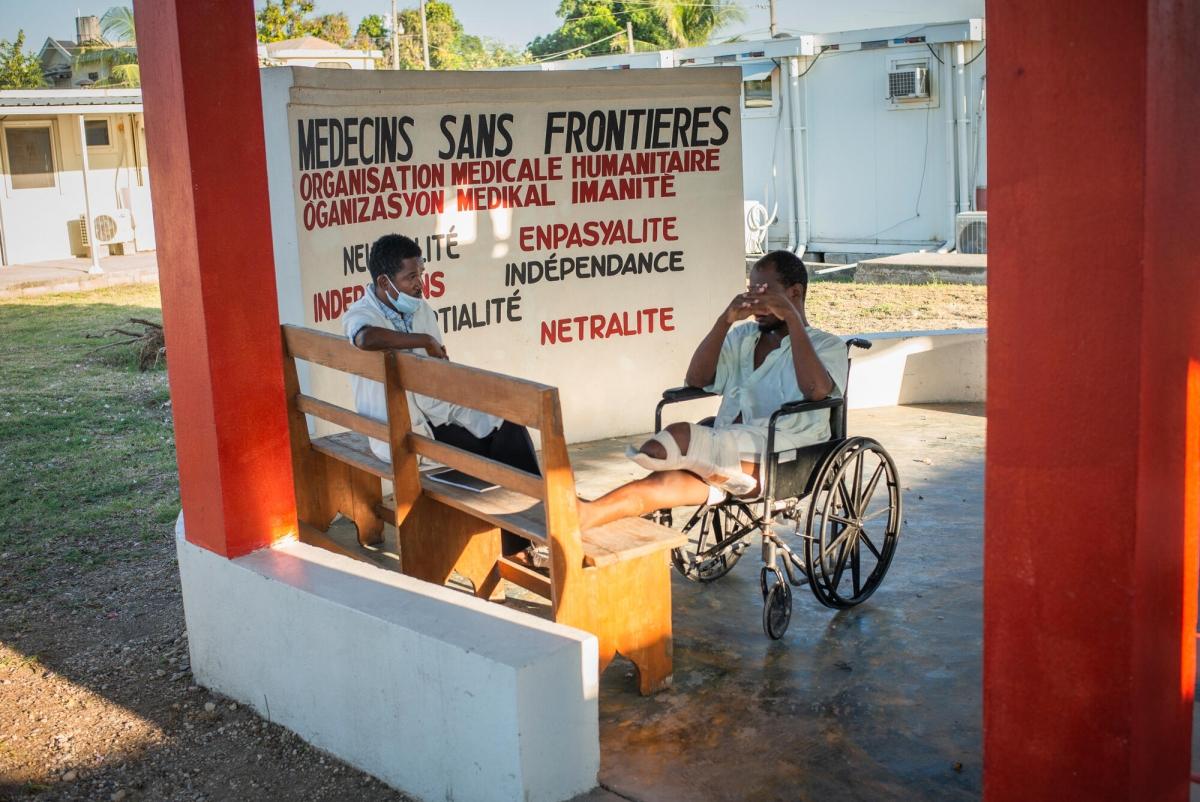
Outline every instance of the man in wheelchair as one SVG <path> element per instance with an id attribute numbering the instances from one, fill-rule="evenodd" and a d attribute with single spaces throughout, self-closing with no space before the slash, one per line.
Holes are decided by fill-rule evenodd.
<path id="1" fill-rule="evenodd" d="M 846 344 L 839 337 L 809 326 L 804 311 L 808 274 L 802 260 L 789 251 L 776 251 L 763 256 L 750 271 L 747 291 L 734 296 L 694 353 L 686 375 L 686 385 L 723 396 L 717 415 L 710 425 L 673 423 L 627 455 L 652 474 L 617 488 L 592 502 L 580 501 L 580 524 L 585 529 L 626 517 L 641 516 L 661 509 L 719 503 L 729 497 L 754 497 L 760 493 L 760 466 L 767 463 L 768 420 L 783 404 L 801 400 L 817 401 L 840 396 L 846 386 L 848 367 Z M 800 412 L 778 420 L 772 449 L 777 453 L 830 439 L 829 411 Z"/>

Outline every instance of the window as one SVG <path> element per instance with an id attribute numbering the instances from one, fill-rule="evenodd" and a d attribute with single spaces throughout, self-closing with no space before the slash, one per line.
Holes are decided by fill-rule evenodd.
<path id="1" fill-rule="evenodd" d="M 91 81 L 97 81 L 99 78 L 99 72 L 88 72 L 88 79 Z"/>
<path id="2" fill-rule="evenodd" d="M 89 147 L 107 147 L 111 144 L 110 140 L 108 120 L 86 120 L 84 124 L 85 130 L 86 142 Z"/>
<path id="3" fill-rule="evenodd" d="M 772 81 L 770 77 L 760 80 L 749 80 L 743 82 L 744 108 L 748 109 L 769 108 L 773 105 Z"/>
<path id="4" fill-rule="evenodd" d="M 742 63 L 742 117 L 765 117 L 774 116 L 779 113 L 779 90 L 778 69 L 772 60 Z"/>
<path id="5" fill-rule="evenodd" d="M 8 157 L 12 187 L 12 190 L 49 188 L 56 185 L 51 128 L 49 124 L 35 126 L 5 127 L 5 146 Z"/>

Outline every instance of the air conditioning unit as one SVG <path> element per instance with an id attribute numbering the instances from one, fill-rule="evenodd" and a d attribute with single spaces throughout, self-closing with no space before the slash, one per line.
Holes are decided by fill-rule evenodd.
<path id="1" fill-rule="evenodd" d="M 928 99 L 930 95 L 930 89 L 929 70 L 925 67 L 907 67 L 888 72 L 888 96 L 890 100 Z"/>
<path id="2" fill-rule="evenodd" d="M 90 254 L 90 244 L 87 223 L 85 215 L 80 215 L 78 219 L 70 221 L 69 234 L 71 252 L 74 256 L 85 258 Z"/>
<path id="3" fill-rule="evenodd" d="M 967 254 L 987 254 L 987 211 L 972 211 L 959 213 L 956 217 L 956 236 L 957 252 Z"/>
<path id="4" fill-rule="evenodd" d="M 100 214 L 95 217 L 93 223 L 93 236 L 97 245 L 110 245 L 128 242 L 134 239 L 132 215 L 130 211 L 122 209 L 110 213 Z"/>

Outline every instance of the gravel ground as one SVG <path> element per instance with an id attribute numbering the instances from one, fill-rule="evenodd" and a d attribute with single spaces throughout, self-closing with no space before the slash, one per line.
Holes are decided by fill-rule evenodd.
<path id="1" fill-rule="evenodd" d="M 82 582 L 67 571 L 47 573 L 35 597 L 20 605 L 5 605 L 0 632 L 0 799 L 27 800 L 404 800 L 405 796 L 305 744 L 286 730 L 231 702 L 192 684 L 176 564 L 165 536 L 163 546 L 135 563 L 110 566 L 89 573 Z"/>

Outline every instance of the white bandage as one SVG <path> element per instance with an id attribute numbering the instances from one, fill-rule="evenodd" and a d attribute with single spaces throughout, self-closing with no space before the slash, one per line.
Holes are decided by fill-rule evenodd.
<path id="1" fill-rule="evenodd" d="M 734 432 L 717 430 L 695 424 L 689 424 L 689 445 L 686 454 L 682 453 L 673 436 L 665 430 L 659 433 L 652 439 L 662 445 L 666 456 L 660 460 L 630 446 L 626 450 L 626 455 L 640 466 L 650 471 L 685 470 L 691 472 L 710 484 L 739 496 L 751 492 L 757 485 L 756 479 L 742 471 L 737 437 Z"/>

